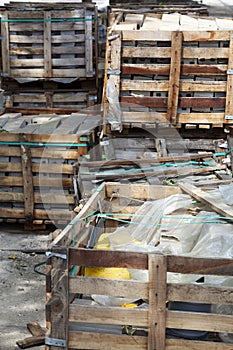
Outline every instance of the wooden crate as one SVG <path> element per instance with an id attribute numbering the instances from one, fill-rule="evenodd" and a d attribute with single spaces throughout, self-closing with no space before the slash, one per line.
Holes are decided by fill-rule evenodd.
<path id="1" fill-rule="evenodd" d="M 13 3 L 5 7 L 1 12 L 2 16 L 1 21 L 1 32 L 4 39 L 2 42 L 2 76 L 18 79 L 46 79 L 57 78 L 61 79 L 70 78 L 84 78 L 97 77 L 98 55 L 97 49 L 98 45 L 97 27 L 98 23 L 97 7 L 91 3 L 86 3 L 76 4 L 71 2 L 58 4 L 30 3 L 29 7 L 27 3 Z"/>
<path id="2" fill-rule="evenodd" d="M 217 278 L 223 275 L 232 276 L 233 259 L 198 258 L 119 251 L 91 249 L 102 232 L 112 232 L 116 226 L 113 220 L 107 220 L 99 224 L 96 213 L 116 213 L 115 217 L 120 218 L 119 213 L 130 213 L 134 212 L 140 201 L 164 198 L 172 194 L 182 193 L 180 188 L 168 186 L 149 186 L 121 185 L 113 183 L 107 183 L 99 188 L 88 201 L 82 210 L 71 222 L 54 240 L 49 249 L 48 262 L 46 315 L 48 331 L 46 338 L 46 350 L 54 350 L 61 346 L 67 349 L 102 349 L 106 348 L 119 349 L 185 349 L 192 348 L 193 350 L 208 349 L 218 350 L 231 349 L 232 345 L 224 343 L 213 337 L 216 332 L 232 332 L 232 315 L 186 311 L 171 310 L 166 307 L 166 301 L 181 301 L 186 303 L 233 304 L 232 287 L 215 284 L 204 285 L 200 283 L 167 283 L 167 273 L 213 275 Z M 87 267 L 124 268 L 148 271 L 148 282 L 143 280 L 93 277 L 84 275 L 82 270 Z M 103 305 L 91 303 L 90 298 L 92 294 L 113 297 L 124 297 L 133 300 L 148 300 L 147 307 L 120 307 L 115 304 Z M 195 331 L 200 330 L 211 332 L 212 336 L 206 341 L 166 337 L 166 329 L 172 328 Z M 128 200 L 128 205 L 124 205 L 123 199 Z M 128 332 L 122 332 L 123 327 Z"/>
<path id="3" fill-rule="evenodd" d="M 106 94 L 108 81 L 113 79 L 122 107 L 121 114 L 116 116 L 123 123 L 169 124 L 179 127 L 186 124 L 199 125 L 210 125 L 216 127 L 232 124 L 233 117 L 231 93 L 232 67 L 232 35 L 233 23 L 231 19 L 199 18 L 177 14 L 149 15 L 143 14 L 127 14 L 123 21 L 117 21 L 109 28 L 106 59 L 106 71 L 104 87 L 103 101 L 106 105 L 104 120 L 109 116 L 109 106 Z"/>
<path id="4" fill-rule="evenodd" d="M 96 131 L 98 127 L 93 119 L 88 125 L 88 117 L 84 115 L 63 116 L 61 122 L 56 115 L 51 118 L 44 116 L 17 117 L 13 118 L 6 114 L 0 120 L 4 125 L 2 128 L 11 132 L 1 132 L 0 163 L 0 217 L 3 221 L 12 222 L 19 222 L 29 224 L 47 224 L 52 223 L 59 226 L 63 226 L 69 222 L 72 215 L 72 211 L 79 199 L 80 194 L 78 189 L 76 180 L 78 172 L 77 161 L 80 155 L 87 154 L 96 141 Z M 46 119 L 43 124 L 40 119 Z"/>

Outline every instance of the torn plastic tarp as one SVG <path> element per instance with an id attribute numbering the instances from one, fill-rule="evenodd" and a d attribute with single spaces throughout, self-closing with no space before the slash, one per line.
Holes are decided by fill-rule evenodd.
<path id="1" fill-rule="evenodd" d="M 122 131 L 121 110 L 120 104 L 119 101 L 119 95 L 114 82 L 114 77 L 110 76 L 107 82 L 106 93 L 106 97 L 109 103 L 107 115 L 107 120 L 111 125 L 111 129 L 117 131 Z"/>

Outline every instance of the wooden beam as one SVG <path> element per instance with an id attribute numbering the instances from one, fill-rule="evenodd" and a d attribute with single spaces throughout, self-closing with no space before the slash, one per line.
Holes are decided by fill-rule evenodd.
<path id="1" fill-rule="evenodd" d="M 172 35 L 172 39 L 171 44 L 172 48 L 171 53 L 170 74 L 169 81 L 168 102 L 167 109 L 168 118 L 173 126 L 177 124 L 177 112 L 179 93 L 180 78 L 181 64 L 181 60 L 182 42 L 183 36 L 182 32 L 177 31 L 179 32 L 173 32 Z"/>
<path id="2" fill-rule="evenodd" d="M 213 210 L 222 216 L 227 217 L 233 218 L 233 209 L 228 205 L 217 199 L 213 196 L 207 192 L 205 192 L 193 185 L 192 184 L 183 182 L 185 183 L 179 183 L 178 185 L 182 190 L 201 202 L 205 204 L 208 204 L 211 208 Z"/>
<path id="3" fill-rule="evenodd" d="M 50 327 L 47 336 L 50 338 L 60 339 L 67 342 L 67 346 L 63 347 L 68 350 L 68 302 L 69 298 L 68 293 L 68 248 L 64 247 L 58 251 L 67 258 L 65 258 L 54 256 L 50 257 L 51 265 L 51 297 L 48 301 L 46 305 L 46 309 L 47 315 L 50 315 L 50 319 L 46 320 L 50 322 Z M 60 347 L 54 346 L 50 346 L 50 350 L 60 350 Z M 56 248 L 51 252 L 57 254 Z"/>
<path id="4" fill-rule="evenodd" d="M 20 146 L 21 154 L 22 178 L 23 178 L 24 200 L 24 205 L 25 217 L 26 221 L 31 222 L 33 221 L 34 217 L 34 198 L 33 179 L 32 170 L 31 151 L 30 146 L 26 145 L 22 145 Z M 25 135 L 20 137 L 22 142 L 23 142 L 27 141 Z"/>
<path id="5" fill-rule="evenodd" d="M 225 115 L 226 121 L 225 121 L 227 124 L 228 120 L 229 120 L 230 124 L 232 121 L 233 117 L 233 31 L 231 31 L 230 34 L 230 40 L 228 58 L 228 65 L 227 78 L 226 97 Z M 232 119 L 230 119 L 228 118 L 232 118 Z"/>

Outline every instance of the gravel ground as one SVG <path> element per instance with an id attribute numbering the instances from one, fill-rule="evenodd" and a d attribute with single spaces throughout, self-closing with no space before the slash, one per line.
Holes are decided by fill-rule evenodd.
<path id="1" fill-rule="evenodd" d="M 31 249 L 46 249 L 46 245 L 47 235 L 43 235 L 34 233 L 15 233 L 20 231 L 16 227 L 16 231 L 12 232 L 12 226 L 11 231 L 5 230 L 0 230 L 0 239 L 1 243 L 0 256 L 0 308 L 1 312 L 0 325 L 0 350 L 6 350 L 19 349 L 15 342 L 30 336 L 26 326 L 30 322 L 39 322 L 42 327 L 45 327 L 45 299 L 46 295 L 45 288 L 45 277 L 34 272 L 34 265 L 46 259 L 43 255 L 33 253 L 29 254 L 22 253 L 20 250 Z M 43 346 L 37 346 L 32 349 L 43 349 Z M 43 265 L 40 269 L 41 272 L 45 272 Z"/>

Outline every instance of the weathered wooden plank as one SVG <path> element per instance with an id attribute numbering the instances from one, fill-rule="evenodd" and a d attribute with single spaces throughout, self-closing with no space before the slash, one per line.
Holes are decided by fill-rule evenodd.
<path id="1" fill-rule="evenodd" d="M 166 308 L 166 284 L 167 274 L 166 261 L 166 257 L 161 256 L 149 255 L 149 261 L 148 259 L 149 269 L 149 281 L 148 285 L 149 291 L 149 300 L 148 323 L 149 330 L 148 335 L 148 350 L 155 349 L 164 349 L 165 347 Z"/>
<path id="2" fill-rule="evenodd" d="M 85 60 L 86 76 L 93 76 L 93 69 L 94 71 L 93 62 L 93 41 L 92 24 L 93 26 L 92 19 L 92 15 L 86 10 L 85 14 L 85 18 L 87 19 L 85 22 Z"/>
<path id="3" fill-rule="evenodd" d="M 58 204 L 63 204 L 65 203 L 70 204 L 74 204 L 74 199 L 73 195 L 65 195 L 67 194 L 61 195 L 53 193 L 46 193 L 42 194 L 36 193 L 34 191 L 34 202 L 37 203 L 48 203 L 53 204 L 51 203 Z M 0 202 L 6 203 L 7 202 L 12 202 L 10 203 L 17 202 L 24 202 L 24 195 L 23 193 L 9 192 L 0 192 Z"/>
<path id="4" fill-rule="evenodd" d="M 72 248 L 70 251 L 70 262 L 74 265 L 78 263 L 80 267 L 81 266 L 92 267 L 118 267 L 125 268 L 144 269 L 142 270 L 148 269 L 147 255 L 142 253 L 120 252 L 104 251 L 104 252 L 97 250 L 92 250 Z"/>
<path id="5" fill-rule="evenodd" d="M 48 164 L 41 163 L 41 164 L 32 163 L 31 169 L 32 168 L 32 173 L 41 173 L 39 174 L 46 173 L 69 174 L 73 174 L 73 165 L 65 164 L 49 164 L 49 167 Z M 22 167 L 18 165 L 20 164 L 18 163 L 14 163 L 0 162 L 0 171 L 3 172 L 16 172 L 21 173 L 22 171 Z"/>
<path id="6" fill-rule="evenodd" d="M 208 350 L 231 350 L 233 349 L 232 344 L 228 344 L 221 342 L 214 342 L 208 341 L 208 343 L 206 341 L 196 341 L 177 339 L 167 339 L 166 342 L 166 350 L 186 349 L 199 350 L 206 350 L 207 348 L 206 349 L 207 343 L 208 345 Z"/>
<path id="7" fill-rule="evenodd" d="M 182 32 L 175 32 L 173 33 L 172 34 L 172 39 L 171 43 L 172 47 L 171 57 L 169 83 L 168 100 L 167 111 L 167 115 L 172 125 L 176 125 L 177 123 L 177 112 L 179 92 L 179 88 L 181 65 L 181 60 L 182 38 L 183 40 Z"/>
<path id="8" fill-rule="evenodd" d="M 33 192 L 34 194 L 33 187 L 32 161 L 31 156 L 31 150 L 30 146 L 24 145 L 23 144 L 20 148 L 21 154 L 21 165 L 23 182 L 23 186 L 24 206 L 25 218 L 27 222 L 32 222 L 34 217 L 34 197 Z M 23 142 L 27 141 L 26 137 L 22 135 L 21 140 Z"/>
<path id="9" fill-rule="evenodd" d="M 50 319 L 46 321 L 49 326 L 47 337 L 57 339 L 61 339 L 68 342 L 68 284 L 68 258 L 64 259 L 61 257 L 52 256 L 51 258 L 51 296 L 46 305 L 47 312 L 46 310 L 47 315 L 50 315 Z M 68 257 L 68 248 L 63 247 L 62 254 Z M 50 350 L 59 350 L 59 346 L 50 346 Z M 56 253 L 56 249 L 54 252 Z"/>
<path id="10" fill-rule="evenodd" d="M 82 218 L 87 216 L 93 213 L 93 208 L 99 208 L 101 211 L 101 207 L 105 197 L 105 194 L 104 183 L 97 188 L 95 192 L 88 200 L 82 209 L 76 217 L 72 220 L 70 224 L 71 226 L 66 227 L 60 234 L 53 242 L 54 245 L 67 245 L 67 246 L 71 244 L 72 240 L 76 239 L 77 241 L 77 237 L 79 234 L 79 241 L 82 241 L 82 235 L 86 236 L 85 235 L 85 232 L 82 232 L 81 228 L 83 228 L 83 224 L 85 227 L 85 223 Z M 72 253 L 70 258 L 72 259 Z M 75 234 L 73 233 L 75 230 Z M 80 264 L 79 261 L 78 264 Z"/>
<path id="11" fill-rule="evenodd" d="M 109 279 L 90 277 L 84 277 L 79 276 L 77 277 L 70 277 L 69 282 L 69 292 L 76 294 L 80 293 L 85 295 L 94 294 L 106 295 L 119 297 L 119 292 L 121 297 L 130 298 L 136 300 L 142 298 L 148 298 L 148 287 L 147 283 L 134 280 L 125 280 Z"/>
<path id="12" fill-rule="evenodd" d="M 208 204 L 211 208 L 212 209 L 221 215 L 227 217 L 233 218 L 233 209 L 228 205 L 217 199 L 210 194 L 201 190 L 201 189 L 195 186 L 184 182 L 185 183 L 180 183 L 179 186 L 183 191 L 189 194 L 196 199 L 201 201 L 203 203 Z"/>
<path id="13" fill-rule="evenodd" d="M 88 343 L 88 349 L 92 350 L 96 350 L 96 344 L 98 344 L 99 349 L 104 350 L 114 349 L 115 350 L 147 350 L 147 337 L 123 335 L 95 333 L 89 332 L 69 332 L 69 347 L 73 349 L 85 349 Z"/>
<path id="14" fill-rule="evenodd" d="M 50 210 L 34 209 L 34 218 L 37 219 L 48 220 L 46 219 L 59 220 L 65 220 L 69 221 L 71 220 L 72 212 L 67 210 L 67 211 L 63 209 L 63 210 L 58 209 L 56 210 Z M 15 209 L 14 207 L 13 211 L 11 208 L 0 208 L 0 214 L 1 218 L 10 218 L 23 219 L 25 218 L 24 209 Z"/>
<path id="15" fill-rule="evenodd" d="M 8 15 L 5 11 L 4 13 L 4 17 L 2 17 L 1 26 L 1 34 L 4 38 L 5 36 L 5 40 L 2 40 L 1 44 L 2 52 L 2 67 L 3 73 L 10 75 L 10 63 L 9 58 L 10 60 L 9 47 L 10 47 L 9 36 L 10 36 L 8 24 L 7 19 L 8 21 Z M 3 21 L 4 19 L 5 21 L 5 22 Z"/>
<path id="16" fill-rule="evenodd" d="M 33 185 L 37 187 L 41 186 L 42 187 L 49 187 L 60 188 L 61 186 L 65 189 L 73 187 L 72 186 L 72 179 L 70 178 L 60 178 L 54 177 L 56 178 L 50 178 L 44 177 L 46 178 L 38 177 L 33 177 Z M 8 186 L 12 187 L 23 186 L 23 180 L 21 176 L 1 176 L 0 179 L 0 186 Z"/>
<path id="17" fill-rule="evenodd" d="M 139 47 L 123 46 L 122 49 L 122 57 L 125 58 L 129 57 L 146 58 L 166 58 L 171 57 L 171 48 L 165 47 L 160 47 L 158 48 L 157 46 L 147 47 Z M 126 31 L 122 32 L 125 33 L 125 32 Z"/>
<path id="18" fill-rule="evenodd" d="M 228 68 L 226 94 L 226 100 L 225 113 L 225 117 L 226 119 L 233 116 L 233 76 L 232 72 L 233 68 L 233 31 L 231 31 L 230 34 L 230 40 L 228 56 Z"/>
<path id="19" fill-rule="evenodd" d="M 233 319 L 232 315 L 220 315 L 212 314 L 197 312 L 192 312 L 172 311 L 170 310 L 167 312 L 166 325 L 167 328 L 173 328 L 195 330 L 203 330 L 211 332 L 222 332 L 231 333 L 233 325 Z"/>
<path id="20" fill-rule="evenodd" d="M 20 69 L 12 68 L 11 71 L 11 77 L 26 78 L 28 78 L 29 74 L 29 70 L 30 72 L 30 77 L 40 78 L 44 78 L 44 70 L 40 68 L 36 68 L 24 69 L 26 68 Z M 55 69 L 54 67 L 53 71 L 53 75 L 57 77 L 57 78 L 74 77 L 79 77 L 84 76 L 85 72 L 85 68 L 71 69 L 65 68 L 61 70 L 62 69 Z"/>
<path id="21" fill-rule="evenodd" d="M 158 81 L 136 80 L 129 80 L 125 79 L 121 81 L 121 90 L 125 90 L 154 91 L 168 91 L 169 83 L 170 82 L 164 81 Z M 199 91 L 214 92 L 224 92 L 226 89 L 226 82 L 222 81 L 211 81 L 213 82 L 207 81 L 202 82 L 198 81 L 181 81 L 180 84 L 180 91 L 196 91 L 201 92 Z"/>
<path id="22" fill-rule="evenodd" d="M 52 60 L 51 41 L 52 37 L 51 30 L 51 13 L 47 11 L 45 11 L 44 14 L 44 76 L 47 77 L 52 77 Z"/>
<path id="23" fill-rule="evenodd" d="M 148 185 L 139 185 L 137 186 L 129 184 L 122 184 L 112 183 L 108 182 L 106 185 L 106 195 L 108 198 L 115 197 L 122 197 L 126 196 L 130 198 L 133 198 L 145 200 L 149 200 L 153 199 L 154 200 L 158 199 L 165 198 L 171 195 L 178 194 L 182 193 L 182 192 L 178 186 L 162 186 L 152 185 L 154 186 Z"/>
<path id="24" fill-rule="evenodd" d="M 141 75 L 146 74 L 152 74 L 169 75 L 169 71 L 170 67 L 169 64 L 142 64 L 138 63 L 136 64 L 126 63 L 121 64 L 122 74 L 137 74 Z M 227 65 L 221 64 L 209 65 L 187 64 L 181 64 L 181 75 L 192 75 L 207 76 L 214 75 L 212 76 L 221 75 L 225 75 L 227 70 Z"/>
<path id="25" fill-rule="evenodd" d="M 203 258 L 197 258 L 177 256 L 168 256 L 167 259 L 168 268 L 167 268 L 169 272 L 173 272 L 185 274 L 200 274 L 209 275 L 207 274 L 214 275 L 227 275 L 232 276 L 233 259 L 223 259 L 211 258 L 207 259 Z"/>
<path id="26" fill-rule="evenodd" d="M 233 289 L 229 287 L 220 287 L 204 285 L 184 284 L 168 284 L 167 289 L 167 296 L 168 300 L 174 301 L 193 302 L 217 304 L 232 304 L 233 299 L 232 295 Z"/>
<path id="27" fill-rule="evenodd" d="M 69 306 L 69 322 L 82 322 L 103 324 L 126 325 L 132 325 L 144 327 L 148 327 L 148 310 L 144 309 L 135 308 L 131 308 L 113 307 L 110 306 L 106 307 L 98 306 L 78 305 L 74 304 Z M 173 321 L 173 318 L 170 318 L 171 325 Z"/>
<path id="28" fill-rule="evenodd" d="M 134 40 L 143 41 L 171 41 L 171 36 L 172 32 L 170 31 L 139 31 L 141 30 L 133 31 L 127 31 L 127 30 L 122 32 L 123 37 L 122 35 L 124 41 L 136 41 Z M 196 30 L 198 31 L 183 31 L 184 41 L 190 42 L 193 41 L 222 41 L 220 40 L 226 41 L 230 39 L 230 32 L 228 31 L 200 31 Z"/>

